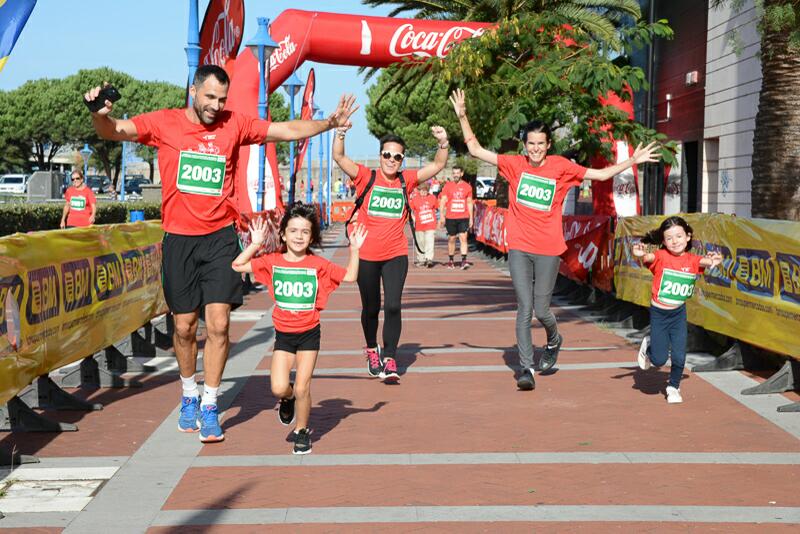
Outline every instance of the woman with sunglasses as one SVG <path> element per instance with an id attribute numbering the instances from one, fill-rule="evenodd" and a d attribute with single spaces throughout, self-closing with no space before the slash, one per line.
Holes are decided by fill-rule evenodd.
<path id="1" fill-rule="evenodd" d="M 85 227 L 93 224 L 95 220 L 96 208 L 96 198 L 91 188 L 85 185 L 85 178 L 83 174 L 80 170 L 76 170 L 71 173 L 72 184 L 67 189 L 65 193 L 65 203 L 60 224 L 61 228 Z"/>
<path id="2" fill-rule="evenodd" d="M 366 228 L 368 236 L 360 251 L 358 285 L 362 303 L 361 322 L 366 344 L 365 351 L 368 372 L 371 377 L 379 377 L 386 382 L 396 382 L 399 378 L 395 358 L 401 332 L 401 297 L 408 269 L 408 242 L 404 230 L 408 215 L 406 203 L 407 195 L 420 183 L 432 178 L 443 169 L 447 161 L 449 145 L 446 131 L 441 126 L 433 126 L 431 130 L 438 146 L 433 162 L 417 170 L 401 170 L 406 145 L 400 136 L 390 134 L 380 138 L 380 160 L 379 169 L 372 170 L 351 160 L 344 153 L 344 138 L 349 127 L 337 129 L 333 145 L 333 158 L 344 173 L 352 179 L 356 187 L 357 198 L 366 192 L 361 206 L 356 213 L 357 221 Z M 377 334 L 381 301 L 381 280 L 384 290 L 383 352 L 378 346 Z M 367 190 L 374 172 L 375 178 L 371 188 Z M 401 174 L 406 190 L 404 195 L 401 184 Z"/>
<path id="3" fill-rule="evenodd" d="M 643 148 L 640 144 L 630 159 L 603 169 L 593 169 L 580 166 L 563 157 L 547 154 L 551 144 L 551 129 L 541 121 L 532 121 L 525 126 L 521 139 L 524 145 L 524 155 L 499 155 L 482 147 L 473 133 L 467 117 L 464 91 L 456 89 L 450 99 L 460 123 L 465 143 L 473 157 L 497 166 L 499 173 L 509 182 L 509 215 L 505 219 L 508 247 L 508 264 L 517 299 L 516 338 L 522 372 L 517 381 L 517 387 L 522 390 L 533 390 L 535 386 L 533 366 L 533 349 L 531 333 L 531 319 L 534 314 L 546 330 L 547 339 L 539 370 L 548 370 L 555 365 L 563 340 L 558 331 L 556 319 L 550 309 L 550 302 L 560 263 L 560 256 L 566 249 L 562 225 L 562 204 L 569 189 L 585 180 L 607 180 L 637 164 L 656 161 L 658 157 L 655 142 Z"/>

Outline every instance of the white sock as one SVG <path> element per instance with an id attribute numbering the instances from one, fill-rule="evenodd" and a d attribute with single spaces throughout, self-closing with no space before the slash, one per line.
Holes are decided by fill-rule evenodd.
<path id="1" fill-rule="evenodd" d="M 196 398 L 200 396 L 197 384 L 195 379 L 195 375 L 190 376 L 192 377 L 187 378 L 180 376 L 181 381 L 182 385 L 183 397 L 189 397 Z"/>
<path id="2" fill-rule="evenodd" d="M 219 387 L 212 387 L 204 384 L 204 389 L 201 402 L 201 406 L 210 405 L 217 405 L 217 398 Z"/>

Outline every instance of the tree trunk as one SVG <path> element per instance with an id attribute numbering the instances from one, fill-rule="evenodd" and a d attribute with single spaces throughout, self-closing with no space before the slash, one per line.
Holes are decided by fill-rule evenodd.
<path id="1" fill-rule="evenodd" d="M 761 45 L 762 83 L 754 132 L 752 166 L 753 176 L 751 191 L 752 217 L 800 221 L 800 54 L 789 50 L 789 32 L 778 32 L 764 26 Z M 765 8 L 779 0 L 765 0 Z"/>

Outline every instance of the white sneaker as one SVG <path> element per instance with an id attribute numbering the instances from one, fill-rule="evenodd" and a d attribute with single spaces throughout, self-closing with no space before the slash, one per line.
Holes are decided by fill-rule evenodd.
<path id="1" fill-rule="evenodd" d="M 641 343 L 637 359 L 639 368 L 643 370 L 647 370 L 651 368 L 652 364 L 648 356 L 647 352 L 650 342 L 650 336 L 644 336 Z"/>
<path id="2" fill-rule="evenodd" d="M 680 393 L 680 390 L 671 386 L 667 386 L 666 390 L 667 398 L 667 402 L 670 404 L 682 403 L 683 401 L 682 397 Z"/>

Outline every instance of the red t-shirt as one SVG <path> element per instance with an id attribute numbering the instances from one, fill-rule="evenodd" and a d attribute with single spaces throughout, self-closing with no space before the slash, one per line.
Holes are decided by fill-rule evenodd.
<path id="1" fill-rule="evenodd" d="M 446 219 L 469 219 L 468 199 L 472 197 L 472 186 L 463 180 L 459 180 L 458 183 L 450 181 L 446 183 L 440 195 L 446 197 L 446 211 L 445 215 Z"/>
<path id="2" fill-rule="evenodd" d="M 368 232 L 365 242 L 360 250 L 360 259 L 371 261 L 384 261 L 395 257 L 408 255 L 408 241 L 403 230 L 408 216 L 399 179 L 388 180 L 380 170 L 376 170 L 376 179 L 372 188 L 368 193 L 354 220 L 365 225 Z M 370 180 L 371 170 L 359 163 L 355 180 L 357 197 L 365 190 Z M 406 170 L 402 172 L 406 185 L 408 194 L 418 185 L 418 170 Z"/>
<path id="3" fill-rule="evenodd" d="M 96 203 L 96 198 L 90 187 L 85 186 L 80 190 L 73 186 L 70 186 L 65 193 L 65 200 L 70 206 L 66 222 L 67 226 L 83 227 L 90 225 L 90 219 L 92 212 L 92 208 Z"/>
<path id="4" fill-rule="evenodd" d="M 658 249 L 655 253 L 655 260 L 647 266 L 654 275 L 651 293 L 652 301 L 662 306 L 677 308 L 682 305 L 693 295 L 696 276 L 705 270 L 700 264 L 702 257 L 698 255 L 686 252 L 680 256 L 676 256 L 665 249 Z"/>
<path id="5" fill-rule="evenodd" d="M 137 142 L 158 148 L 158 157 L 162 186 L 162 226 L 166 232 L 184 235 L 207 235 L 231 224 L 238 219 L 238 211 L 234 199 L 234 175 L 240 146 L 263 143 L 271 123 L 243 114 L 225 111 L 219 114 L 219 119 L 212 125 L 194 124 L 187 118 L 185 109 L 166 109 L 140 115 L 132 119 L 137 129 Z"/>
<path id="6" fill-rule="evenodd" d="M 299 262 L 288 262 L 281 253 L 273 253 L 255 258 L 250 262 L 256 280 L 269 288 L 270 295 L 276 304 L 272 316 L 275 329 L 284 333 L 298 333 L 307 331 L 320 324 L 320 313 L 327 304 L 328 296 L 339 286 L 346 274 L 346 269 L 323 258 L 309 253 Z"/>
<path id="7" fill-rule="evenodd" d="M 436 216 L 437 200 L 434 195 L 429 193 L 425 195 L 419 194 L 410 200 L 410 204 L 414 214 L 415 229 L 419 231 L 435 230 L 437 225 Z"/>
<path id="8" fill-rule="evenodd" d="M 542 166 L 536 167 L 530 166 L 527 156 L 517 155 L 498 155 L 498 171 L 509 181 L 509 215 L 505 220 L 508 248 L 529 253 L 552 256 L 561 255 L 567 248 L 563 237 L 562 218 L 562 207 L 563 201 L 570 188 L 581 183 L 588 169 L 560 156 L 547 156 Z"/>

